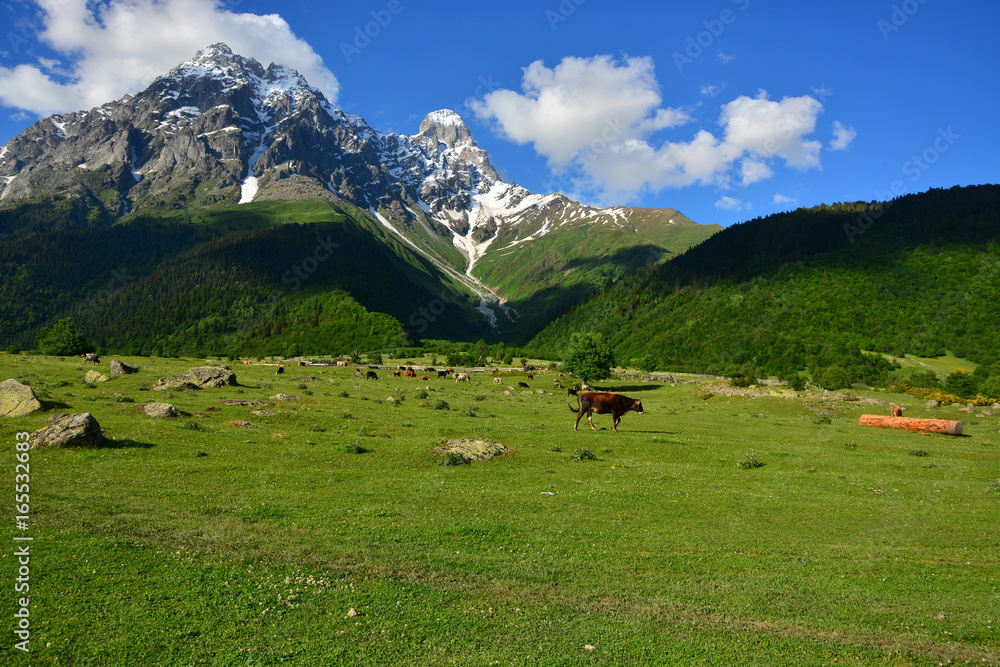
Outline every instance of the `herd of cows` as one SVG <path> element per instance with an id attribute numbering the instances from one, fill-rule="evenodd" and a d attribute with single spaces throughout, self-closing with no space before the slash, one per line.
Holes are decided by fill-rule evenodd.
<path id="1" fill-rule="evenodd" d="M 612 428 L 616 433 L 623 415 L 631 410 L 644 415 L 644 410 L 640 399 L 633 399 L 617 393 L 587 391 L 579 392 L 572 387 L 567 393 L 578 398 L 578 407 L 568 406 L 577 415 L 573 430 L 578 430 L 579 421 L 585 414 L 589 424 L 593 430 L 597 430 L 592 421 L 592 414 L 611 414 L 613 419 Z M 430 367 L 423 368 L 419 377 L 412 366 L 400 366 L 391 371 L 393 377 L 414 378 L 420 381 L 428 381 L 431 373 L 440 378 L 452 378 L 456 382 L 470 382 L 470 374 L 466 372 L 457 372 L 450 368 L 441 370 Z M 377 371 L 381 367 L 369 366 L 363 373 L 361 368 L 355 369 L 355 376 L 377 381 L 379 377 Z M 83 363 L 91 362 L 95 364 L 99 364 L 99 356 L 94 353 L 88 353 L 83 356 Z M 525 389 L 531 388 L 526 382 L 518 380 L 517 387 Z M 348 367 L 348 361 L 336 361 L 336 367 Z M 496 384 L 503 384 L 503 379 L 495 376 L 492 381 Z M 534 375 L 528 371 L 525 376 L 528 380 L 534 379 Z M 279 365 L 276 374 L 284 373 L 284 367 Z M 554 386 L 558 388 L 563 387 L 558 380 L 554 380 Z M 318 365 L 302 362 L 298 362 L 302 365 Z M 582 389 L 589 389 L 587 385 L 583 384 Z"/>

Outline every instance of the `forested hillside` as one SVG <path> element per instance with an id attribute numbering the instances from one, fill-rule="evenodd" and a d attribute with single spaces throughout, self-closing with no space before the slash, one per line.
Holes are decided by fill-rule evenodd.
<path id="1" fill-rule="evenodd" d="M 658 368 L 719 373 L 742 363 L 779 376 L 805 369 L 845 372 L 857 378 L 881 363 L 861 355 L 861 350 L 933 357 L 948 350 L 988 367 L 1000 363 L 1000 185 L 932 190 L 886 202 L 825 205 L 752 220 L 727 229 L 660 267 L 630 276 L 550 325 L 530 345 L 541 355 L 557 355 L 574 331 L 602 332 L 612 343 L 620 363 L 644 357 Z"/>
<path id="2" fill-rule="evenodd" d="M 111 350 L 177 353 L 283 354 L 295 345 L 303 353 L 333 353 L 372 350 L 408 342 L 411 336 L 401 322 L 437 299 L 448 306 L 425 326 L 429 334 L 454 333 L 473 337 L 487 328 L 470 294 L 395 237 L 366 218 L 318 201 L 260 203 L 227 210 L 183 212 L 157 217 L 137 217 L 109 228 L 36 232 L 0 243 L 0 341 L 6 346 L 32 347 L 37 330 L 68 315 L 91 342 Z"/>

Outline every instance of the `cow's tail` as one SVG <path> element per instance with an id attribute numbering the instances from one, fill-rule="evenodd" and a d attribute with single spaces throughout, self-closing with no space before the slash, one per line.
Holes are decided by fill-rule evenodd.
<path id="1" fill-rule="evenodd" d="M 578 403 L 578 407 L 574 408 L 571 404 L 568 404 L 569 408 L 572 412 L 577 413 L 579 412 L 582 406 L 580 402 L 579 396 L 577 396 Z"/>

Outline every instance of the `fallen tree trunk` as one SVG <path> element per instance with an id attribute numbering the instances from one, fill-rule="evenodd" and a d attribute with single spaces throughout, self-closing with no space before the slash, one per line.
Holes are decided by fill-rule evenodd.
<path id="1" fill-rule="evenodd" d="M 890 428 L 899 428 L 914 431 L 924 431 L 954 435 L 961 435 L 964 429 L 962 422 L 957 421 L 923 418 L 913 418 L 873 415 L 866 415 L 859 417 L 859 424 L 863 426 Z"/>

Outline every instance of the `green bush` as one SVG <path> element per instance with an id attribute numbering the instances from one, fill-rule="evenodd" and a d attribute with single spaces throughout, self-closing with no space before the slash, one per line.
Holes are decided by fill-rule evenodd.
<path id="1" fill-rule="evenodd" d="M 742 469 L 751 469 L 763 467 L 765 464 L 759 460 L 754 452 L 747 452 L 737 465 Z"/>
<path id="2" fill-rule="evenodd" d="M 578 449 L 574 452 L 572 460 L 579 461 L 598 460 L 597 457 L 591 450 L 583 448 L 584 449 Z"/>

